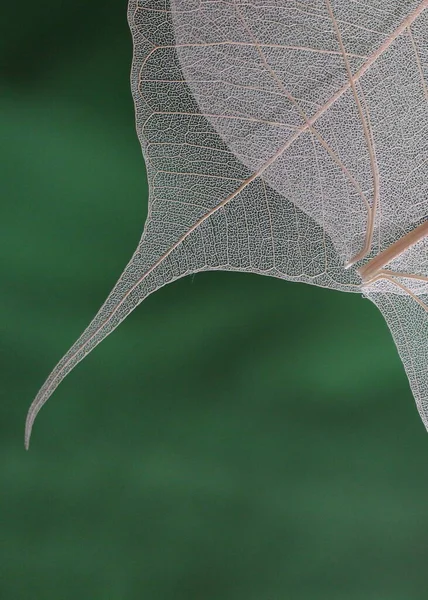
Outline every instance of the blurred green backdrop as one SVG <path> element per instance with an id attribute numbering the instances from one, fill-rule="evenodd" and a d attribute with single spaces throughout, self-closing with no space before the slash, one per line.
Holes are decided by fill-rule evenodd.
<path id="1" fill-rule="evenodd" d="M 135 131 L 129 76 L 132 49 L 124 0 L 107 0 L 102 3 L 23 0 L 2 5 L 1 45 L 1 232 L 3 244 L 1 310 L 0 597 L 6 600 L 94 599 L 213 600 L 414 600 L 427 598 L 426 554 L 428 546 L 428 437 L 420 420 L 390 334 L 375 307 L 360 297 L 245 274 L 207 273 L 179 281 L 150 297 L 66 379 L 37 419 L 29 454 L 23 448 L 24 419 L 29 403 L 52 367 L 79 335 L 103 301 L 137 244 L 145 219 L 147 195 L 143 162 Z"/>

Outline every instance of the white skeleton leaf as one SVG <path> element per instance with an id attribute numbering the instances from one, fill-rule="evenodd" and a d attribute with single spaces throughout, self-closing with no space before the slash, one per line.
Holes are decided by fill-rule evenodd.
<path id="1" fill-rule="evenodd" d="M 29 408 L 24 442 L 27 448 L 36 414 L 66 375 L 144 299 L 159 288 L 186 275 L 209 270 L 245 271 L 361 294 L 373 301 L 384 315 L 402 358 L 422 421 L 428 425 L 428 0 L 368 0 L 359 3 L 346 0 L 129 0 L 128 16 L 134 47 L 131 82 L 135 106 L 137 131 L 144 155 L 149 184 L 149 213 L 139 245 L 110 295 L 85 331 L 53 370 Z"/>

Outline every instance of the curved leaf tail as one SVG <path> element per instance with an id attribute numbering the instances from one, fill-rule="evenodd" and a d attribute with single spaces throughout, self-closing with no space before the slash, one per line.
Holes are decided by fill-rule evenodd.
<path id="1" fill-rule="evenodd" d="M 126 318 L 147 296 L 167 283 L 182 276 L 182 274 L 178 274 L 174 277 L 165 273 L 163 268 L 164 257 L 147 266 L 147 261 L 141 257 L 151 253 L 142 252 L 142 240 L 115 286 L 94 318 L 79 338 L 54 368 L 34 399 L 28 411 L 25 428 L 25 447 L 28 451 L 32 430 L 37 414 L 67 374 L 82 360 Z"/>

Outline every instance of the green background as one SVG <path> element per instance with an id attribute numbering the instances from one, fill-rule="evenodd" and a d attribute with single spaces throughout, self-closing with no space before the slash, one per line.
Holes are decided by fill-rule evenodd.
<path id="1" fill-rule="evenodd" d="M 403 369 L 386 326 L 376 308 L 361 297 L 253 275 L 206 272 L 167 286 L 148 299 L 66 379 L 37 419 L 29 454 L 23 448 L 24 420 L 29 403 L 50 370 L 84 328 L 109 292 L 138 242 L 146 213 L 147 194 L 144 167 L 135 131 L 129 76 L 132 49 L 124 1 L 23 1 L 3 5 L 0 42 L 1 70 L 1 270 L 0 598 L 7 600 L 91 599 L 215 600 L 425 600 L 428 592 L 428 438 L 416 410 Z"/>

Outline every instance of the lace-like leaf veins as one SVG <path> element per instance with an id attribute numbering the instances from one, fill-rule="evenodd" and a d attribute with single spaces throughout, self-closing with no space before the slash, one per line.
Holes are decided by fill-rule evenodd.
<path id="1" fill-rule="evenodd" d="M 363 293 L 379 307 L 391 330 L 410 381 L 420 415 L 427 428 L 428 424 L 428 0 L 372 0 L 362 3 L 339 0 L 169 0 L 129 0 L 128 16 L 134 44 L 131 84 L 135 105 L 137 130 L 145 159 L 150 189 L 148 218 L 139 245 L 111 293 L 87 329 L 53 370 L 32 403 L 27 418 L 25 440 L 27 449 L 35 416 L 65 376 L 145 298 L 165 284 L 192 273 L 217 269 L 252 272 L 347 291 Z"/>

